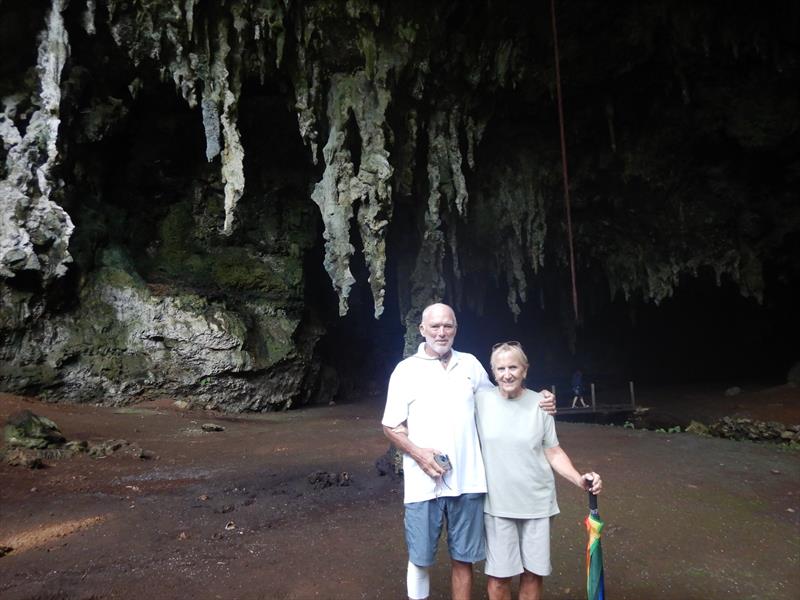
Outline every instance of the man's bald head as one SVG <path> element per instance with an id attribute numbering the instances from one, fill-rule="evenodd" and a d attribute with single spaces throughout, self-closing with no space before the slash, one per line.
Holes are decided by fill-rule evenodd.
<path id="1" fill-rule="evenodd" d="M 436 303 L 430 305 L 423 310 L 419 331 L 425 339 L 425 350 L 428 355 L 443 356 L 450 352 L 457 331 L 457 321 L 453 309 L 448 305 L 441 303 Z"/>
<path id="2" fill-rule="evenodd" d="M 457 326 L 457 320 L 453 309 L 449 305 L 442 303 L 434 303 L 429 305 L 423 310 L 421 318 L 421 324 L 425 322 L 426 318 L 430 319 L 431 314 L 441 311 L 449 312 L 450 315 L 454 324 Z"/>

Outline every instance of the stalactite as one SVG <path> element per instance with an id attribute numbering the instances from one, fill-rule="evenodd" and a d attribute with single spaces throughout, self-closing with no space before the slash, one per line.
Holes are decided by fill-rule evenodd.
<path id="1" fill-rule="evenodd" d="M 418 133 L 417 112 L 413 109 L 409 109 L 404 116 L 404 123 L 405 127 L 404 136 L 404 142 L 401 146 L 396 156 L 396 173 L 395 177 L 396 185 L 395 192 L 400 196 L 410 196 L 412 192 L 413 181 L 414 177 L 414 171 L 416 164 L 416 153 L 418 138 Z"/>
<path id="2" fill-rule="evenodd" d="M 465 272 L 486 271 L 503 275 L 507 291 L 507 304 L 512 315 L 519 316 L 522 310 L 521 304 L 527 301 L 531 273 L 536 274 L 544 262 L 544 244 L 547 232 L 545 201 L 538 184 L 546 175 L 532 166 L 533 158 L 525 153 L 519 156 L 501 157 L 501 166 L 497 166 L 482 178 L 483 183 L 473 194 L 471 217 L 478 229 L 497 232 L 491 238 L 492 257 L 488 264 L 484 257 L 477 257 L 483 264 L 475 264 L 476 257 L 464 258 Z M 478 303 L 469 298 L 470 306 Z"/>
<path id="3" fill-rule="evenodd" d="M 471 115 L 467 115 L 464 129 L 467 142 L 467 163 L 472 170 L 476 169 L 475 155 L 476 149 L 480 142 L 487 124 L 485 120 L 477 120 Z"/>
<path id="4" fill-rule="evenodd" d="M 53 0 L 47 24 L 47 32 L 39 48 L 37 70 L 39 74 L 41 86 L 41 115 L 45 119 L 47 158 L 44 164 L 37 168 L 37 176 L 39 187 L 45 200 L 49 195 L 51 187 L 50 172 L 57 158 L 57 150 L 58 128 L 60 123 L 59 110 L 61 95 L 60 83 L 62 71 L 69 52 L 68 38 L 61 13 L 66 7 L 65 0 Z"/>
<path id="5" fill-rule="evenodd" d="M 106 0 L 112 36 L 138 66 L 146 57 L 159 61 L 191 107 L 197 105 L 199 93 L 209 161 L 221 153 L 226 188 L 226 232 L 232 229 L 236 204 L 244 192 L 242 161 L 244 151 L 236 122 L 237 87 L 243 73 L 229 63 L 224 76 L 202 72 L 203 62 L 219 64 L 224 48 L 202 48 L 208 37 L 201 33 L 200 15 L 213 29 L 226 14 L 231 21 L 230 57 L 258 57 L 240 68 L 245 73 L 257 72 L 263 81 L 270 56 L 292 84 L 299 131 L 316 165 L 321 130 L 327 127 L 325 94 L 332 79 L 353 74 L 353 63 L 359 58 L 366 77 L 379 89 L 393 95 L 402 80 L 406 115 L 404 141 L 393 158 L 398 196 L 411 197 L 419 129 L 427 127 L 428 217 L 437 219 L 444 205 L 462 220 L 470 211 L 465 169 L 476 171 L 476 150 L 491 113 L 484 100 L 500 88 L 533 90 L 543 82 L 530 61 L 530 41 L 505 31 L 468 44 L 455 37 L 445 53 L 431 53 L 453 7 L 434 8 L 424 23 L 402 10 L 390 13 L 379 3 L 368 0 L 351 0 L 340 5 L 331 2 L 295 3 L 284 0 L 230 0 L 217 9 L 192 0 L 158 2 Z M 750 55 L 765 60 L 779 55 L 777 43 L 766 49 L 750 31 L 744 38 L 733 23 L 725 19 L 718 34 L 711 36 L 704 24 L 706 13 L 679 11 L 662 14 L 663 5 L 642 11 L 644 27 L 634 32 L 634 45 L 646 59 L 657 50 L 652 23 L 667 21 L 674 32 L 691 32 L 670 38 L 665 52 L 687 102 L 692 87 L 684 74 L 691 58 L 687 53 L 698 52 L 707 59 L 718 46 L 730 50 L 725 58 L 737 62 Z M 356 217 L 368 244 L 364 248 L 378 315 L 382 306 L 384 231 L 391 214 L 391 202 L 384 202 L 384 176 L 379 174 L 371 180 L 360 180 L 364 188 L 343 211 Z M 639 264 L 607 267 L 614 288 L 629 294 L 638 290 L 657 302 L 672 290 L 675 271 L 692 272 L 692 260 L 676 254 L 649 273 Z M 758 290 L 756 271 L 738 248 L 730 248 L 737 260 L 727 260 L 724 246 L 707 250 L 703 264 L 714 265 L 749 289 Z M 395 62 L 393 78 L 379 81 L 381 64 L 394 44 L 414 48 L 414 65 L 405 69 L 405 61 Z M 344 243 L 327 266 L 340 273 L 333 285 L 344 298 L 350 276 L 347 267 L 352 250 Z M 348 27 L 353 45 L 342 49 L 347 58 L 330 53 L 330 39 Z M 458 235 L 449 234 L 446 239 L 457 281 L 464 268 L 457 251 Z M 461 86 L 457 103 L 431 75 L 432 70 L 456 74 L 448 79 L 447 90 Z M 92 31 L 97 0 L 86 0 L 85 28 Z M 613 152 L 620 140 L 612 114 L 606 115 Z M 523 297 L 522 285 L 516 282 L 511 304 Z M 370 123 L 355 116 L 360 130 Z M 417 123 L 418 115 L 429 115 L 426 123 Z M 524 262 L 530 267 L 539 264 L 534 260 Z M 323 222 L 332 218 L 323 213 Z"/>
<path id="6" fill-rule="evenodd" d="M 426 229 L 424 234 L 426 240 L 437 240 L 436 244 L 428 244 L 424 242 L 420 252 L 434 252 L 442 255 L 431 258 L 435 263 L 442 263 L 444 248 L 445 240 L 450 248 L 451 262 L 453 273 L 457 283 L 461 276 L 457 245 L 458 239 L 456 222 L 450 223 L 446 239 L 441 230 L 441 215 L 446 211 L 453 219 L 466 217 L 466 212 L 468 196 L 465 178 L 462 171 L 462 158 L 459 142 L 459 126 L 461 119 L 459 107 L 455 107 L 447 113 L 440 111 L 435 112 L 431 117 L 428 124 L 428 159 L 427 168 L 429 192 L 427 209 L 425 219 Z M 441 269 L 435 279 L 444 281 Z M 459 286 L 456 284 L 456 295 Z M 436 287 L 440 285 L 437 280 Z"/>
<path id="7" fill-rule="evenodd" d="M 389 99 L 388 91 L 378 89 L 362 70 L 355 74 L 334 76 L 329 94 L 328 118 L 330 125 L 329 138 L 323 151 L 326 167 L 321 181 L 316 185 L 312 198 L 320 208 L 325 226 L 326 252 L 325 265 L 339 298 L 340 315 L 347 312 L 347 298 L 354 280 L 349 268 L 349 261 L 354 249 L 350 241 L 350 223 L 354 205 L 358 204 L 357 216 L 374 299 L 376 318 L 383 310 L 385 252 L 385 230 L 391 216 L 391 188 L 390 181 L 393 171 L 389 164 L 383 131 L 385 124 L 385 112 Z M 347 123 L 352 114 L 358 127 L 360 140 L 348 140 L 346 133 Z M 361 143 L 361 161 L 357 172 L 347 143 Z"/>
<path id="8" fill-rule="evenodd" d="M 39 88 L 31 95 L 31 102 L 36 108 L 29 117 L 23 134 L 15 122 L 16 118 L 29 116 L 18 114 L 17 105 L 24 98 L 20 95 L 3 98 L 4 110 L 0 123 L 0 136 L 6 149 L 6 178 L 0 182 L 0 252 L 0 276 L 12 277 L 21 270 L 39 271 L 45 284 L 64 275 L 72 258 L 68 250 L 69 242 L 74 226 L 68 214 L 50 198 L 53 187 L 60 183 L 53 180 L 52 170 L 58 159 L 57 143 L 60 120 L 61 76 L 70 48 L 62 14 L 66 7 L 66 0 L 53 0 L 39 46 L 36 70 Z"/>
<path id="9" fill-rule="evenodd" d="M 202 22 L 202 30 L 199 41 L 195 41 L 196 21 L 194 11 L 197 0 L 186 0 L 182 7 L 179 3 L 139 7 L 131 14 L 119 12 L 130 7 L 118 6 L 113 0 L 109 0 L 109 27 L 116 43 L 127 51 L 134 63 L 138 64 L 144 56 L 156 59 L 163 55 L 172 57 L 170 62 L 163 64 L 164 73 L 170 76 L 179 92 L 192 108 L 198 104 L 197 92 L 201 88 L 200 105 L 206 140 L 206 157 L 209 162 L 219 155 L 221 159 L 221 172 L 225 188 L 225 219 L 222 232 L 231 234 L 235 220 L 236 205 L 243 195 L 245 186 L 243 166 L 244 152 L 237 122 L 237 111 L 241 85 L 242 66 L 242 50 L 249 24 L 247 14 L 249 5 L 237 2 L 230 5 L 230 18 L 221 16 L 212 21 L 206 16 Z M 231 38 L 237 46 L 231 49 Z M 133 22 L 136 27 L 131 38 Z"/>
<path id="10" fill-rule="evenodd" d="M 318 139 L 317 120 L 315 110 L 318 106 L 320 97 L 319 64 L 308 58 L 308 45 L 313 29 L 313 25 L 308 27 L 304 23 L 302 19 L 296 19 L 294 31 L 296 45 L 296 54 L 290 69 L 290 73 L 295 95 L 295 109 L 297 113 L 298 125 L 301 138 L 311 151 L 312 162 L 316 165 L 318 160 Z"/>
<path id="11" fill-rule="evenodd" d="M 237 110 L 241 87 L 241 56 L 235 53 L 231 58 L 233 73 L 228 72 L 223 63 L 230 52 L 227 42 L 228 31 L 224 21 L 220 21 L 218 50 L 219 54 L 212 67 L 212 73 L 219 73 L 219 78 L 217 82 L 221 89 L 222 110 L 220 118 L 222 125 L 222 133 L 225 145 L 221 155 L 221 169 L 224 186 L 224 200 L 225 218 L 223 232 L 230 234 L 233 229 L 236 205 L 244 193 L 245 182 L 243 165 L 244 151 L 237 123 Z"/>
<path id="12" fill-rule="evenodd" d="M 465 216 L 468 197 L 465 178 L 462 169 L 462 157 L 459 142 L 460 109 L 456 106 L 448 112 L 438 111 L 432 115 L 428 125 L 428 163 L 427 167 L 429 188 L 429 207 L 439 204 L 442 194 L 448 203 L 452 204 L 458 215 Z M 431 214 L 438 214 L 438 209 Z"/>
<path id="13" fill-rule="evenodd" d="M 186 25 L 187 35 L 187 39 L 191 40 L 193 35 L 194 21 L 194 8 L 196 4 L 199 0 L 185 0 L 184 9 Z"/>
<path id="14" fill-rule="evenodd" d="M 94 35 L 96 32 L 95 18 L 96 6 L 96 0 L 86 0 L 86 6 L 83 17 L 83 23 L 84 29 L 88 35 Z"/>

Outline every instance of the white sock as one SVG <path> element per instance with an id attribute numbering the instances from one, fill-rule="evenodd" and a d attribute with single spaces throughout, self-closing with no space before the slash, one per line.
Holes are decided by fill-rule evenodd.
<path id="1" fill-rule="evenodd" d="M 408 597 L 414 600 L 420 600 L 429 597 L 430 585 L 429 569 L 425 567 L 420 567 L 408 561 L 407 582 Z"/>

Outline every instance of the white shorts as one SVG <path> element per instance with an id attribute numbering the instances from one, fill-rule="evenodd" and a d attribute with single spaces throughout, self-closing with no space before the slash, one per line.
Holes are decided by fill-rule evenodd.
<path id="1" fill-rule="evenodd" d="M 484 519 L 486 538 L 486 553 L 485 574 L 499 578 L 506 578 L 520 574 L 525 570 L 541 576 L 549 575 L 552 569 L 550 559 L 550 518 L 520 519 L 497 517 L 484 513 Z"/>

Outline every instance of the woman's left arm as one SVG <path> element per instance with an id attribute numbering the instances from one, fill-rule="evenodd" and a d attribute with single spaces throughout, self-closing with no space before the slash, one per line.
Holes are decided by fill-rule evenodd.
<path id="1" fill-rule="evenodd" d="M 599 494 L 602 490 L 602 481 L 598 473 L 592 472 L 587 472 L 582 475 L 576 470 L 566 452 L 559 445 L 548 448 L 544 448 L 546 458 L 551 467 L 560 475 L 577 486 L 594 494 Z"/>

